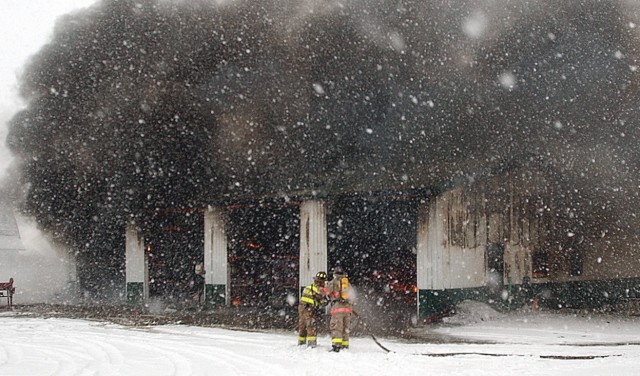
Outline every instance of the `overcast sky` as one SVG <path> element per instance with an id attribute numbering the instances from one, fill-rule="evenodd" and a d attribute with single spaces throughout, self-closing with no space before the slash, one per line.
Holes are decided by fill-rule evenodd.
<path id="1" fill-rule="evenodd" d="M 61 15 L 80 8 L 86 7 L 97 1 L 95 0 L 0 0 L 0 132 L 0 176 L 4 172 L 10 162 L 11 157 L 6 147 L 5 142 L 7 131 L 6 123 L 15 112 L 20 108 L 21 104 L 17 94 L 17 81 L 22 67 L 28 59 L 34 53 L 51 38 L 56 18 Z"/>

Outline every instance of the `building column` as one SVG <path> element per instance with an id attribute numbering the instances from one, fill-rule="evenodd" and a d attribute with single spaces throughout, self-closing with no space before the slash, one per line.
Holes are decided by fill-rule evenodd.
<path id="1" fill-rule="evenodd" d="M 418 294 L 416 307 L 419 318 L 426 316 L 428 308 L 427 289 L 432 288 L 432 283 L 429 279 L 432 266 L 430 251 L 428 241 L 430 216 L 430 201 L 426 200 L 421 200 L 418 204 L 418 216 L 416 256 L 416 271 Z"/>
<path id="2" fill-rule="evenodd" d="M 327 272 L 327 224 L 325 203 L 320 200 L 309 200 L 301 203 L 300 208 L 300 246 L 299 269 L 299 294 L 302 288 L 312 282 L 315 275 L 318 271 L 323 271 Z"/>
<path id="3" fill-rule="evenodd" d="M 126 230 L 126 284 L 126 298 L 128 303 L 142 303 L 149 299 L 149 281 L 148 258 L 144 248 L 144 240 L 138 227 L 134 224 L 128 224 Z"/>
<path id="4" fill-rule="evenodd" d="M 226 214 L 223 208 L 209 206 L 205 212 L 204 217 L 204 256 L 205 278 L 205 304 L 211 306 L 229 305 L 229 277 L 228 264 Z"/>
<path id="5" fill-rule="evenodd" d="M 77 260 L 75 248 L 64 253 L 64 260 L 66 268 L 67 274 L 67 283 L 65 289 L 68 298 L 74 300 L 80 297 L 79 291 L 80 292 L 79 288 L 77 268 Z"/>

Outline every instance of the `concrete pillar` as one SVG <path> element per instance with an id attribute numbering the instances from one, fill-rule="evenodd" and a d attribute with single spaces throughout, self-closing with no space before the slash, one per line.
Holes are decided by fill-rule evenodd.
<path id="1" fill-rule="evenodd" d="M 205 212 L 204 217 L 204 256 L 205 278 L 205 304 L 211 306 L 229 305 L 229 275 L 228 262 L 227 239 L 227 224 L 226 213 L 223 208 L 209 206 Z"/>
<path id="2" fill-rule="evenodd" d="M 149 281 L 148 258 L 144 248 L 144 239 L 138 227 L 134 224 L 129 224 L 126 229 L 126 298 L 128 303 L 142 303 L 149 299 Z"/>
<path id="3" fill-rule="evenodd" d="M 302 288 L 313 281 L 313 277 L 319 271 L 323 271 L 328 272 L 327 267 L 327 224 L 325 203 L 320 200 L 309 200 L 301 203 L 300 208 L 300 247 L 299 270 L 299 293 Z"/>

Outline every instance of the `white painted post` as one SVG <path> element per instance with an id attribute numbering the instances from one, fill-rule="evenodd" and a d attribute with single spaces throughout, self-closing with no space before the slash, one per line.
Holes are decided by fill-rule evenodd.
<path id="1" fill-rule="evenodd" d="M 204 219 L 204 238 L 205 236 L 204 251 L 205 283 L 205 303 L 208 305 L 230 305 L 229 292 L 228 254 L 227 247 L 226 211 L 222 208 L 209 206 L 205 212 Z"/>
<path id="2" fill-rule="evenodd" d="M 417 213 L 418 217 L 416 253 L 416 259 L 417 295 L 417 313 L 419 318 L 426 316 L 427 305 L 426 290 L 432 288 L 432 283 L 430 279 L 432 275 L 431 271 L 432 267 L 431 255 L 429 251 L 429 242 L 430 202 L 425 199 L 419 202 Z"/>
<path id="3" fill-rule="evenodd" d="M 432 276 L 431 270 L 432 266 L 431 254 L 429 251 L 429 243 L 428 239 L 429 235 L 429 201 L 423 200 L 418 205 L 417 250 L 416 270 L 417 276 L 417 285 L 418 289 L 433 289 L 433 284 L 431 280 Z"/>
<path id="4" fill-rule="evenodd" d="M 304 286 L 312 282 L 313 278 L 318 271 L 323 271 L 328 272 L 327 267 L 327 224 L 325 203 L 320 200 L 308 200 L 301 203 L 300 208 L 300 247 L 299 270 L 299 294 Z"/>
<path id="5" fill-rule="evenodd" d="M 126 253 L 125 257 L 126 267 L 125 271 L 126 275 L 126 297 L 128 302 L 133 303 L 142 303 L 149 299 L 149 281 L 148 258 L 144 248 L 144 240 L 138 228 L 135 224 L 128 224 L 126 230 Z"/>

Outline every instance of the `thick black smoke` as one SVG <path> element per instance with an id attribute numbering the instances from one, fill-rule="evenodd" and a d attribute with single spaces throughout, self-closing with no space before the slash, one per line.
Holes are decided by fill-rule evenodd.
<path id="1" fill-rule="evenodd" d="M 170 2 L 159 0 L 106 0 L 86 10 L 60 18 L 53 40 L 34 56 L 22 79 L 22 92 L 29 106 L 12 120 L 8 144 L 17 156 L 26 194 L 23 208 L 50 232 L 101 267 L 110 266 L 118 273 L 123 245 L 124 223 L 152 208 L 201 207 L 220 199 L 289 193 L 365 190 L 422 189 L 448 181 L 468 181 L 521 167 L 542 170 L 554 184 L 559 212 L 570 231 L 581 231 L 596 240 L 604 232 L 617 234 L 622 243 L 637 244 L 637 220 L 632 208 L 638 204 L 639 152 L 638 148 L 640 15 L 634 1 L 497 1 L 451 0 L 301 1 L 295 0 Z"/>

